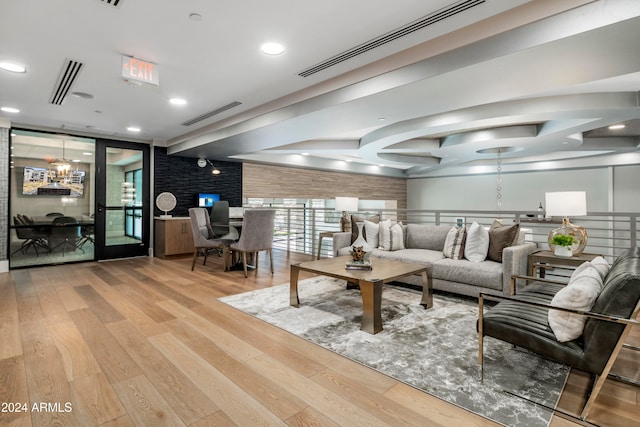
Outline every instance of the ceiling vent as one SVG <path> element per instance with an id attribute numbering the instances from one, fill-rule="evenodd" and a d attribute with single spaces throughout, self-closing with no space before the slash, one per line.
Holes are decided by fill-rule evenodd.
<path id="1" fill-rule="evenodd" d="M 370 41 L 350 49 L 303 71 L 297 75 L 307 77 L 328 68 L 378 47 L 424 28 L 428 26 L 463 12 L 473 7 L 477 6 L 486 2 L 486 0 L 463 0 L 424 17 L 411 23 L 378 37 Z"/>
<path id="2" fill-rule="evenodd" d="M 101 0 L 102 2 L 102 3 L 115 6 L 116 8 L 121 1 L 122 0 Z"/>
<path id="3" fill-rule="evenodd" d="M 51 104 L 62 105 L 66 98 L 78 75 L 84 64 L 77 61 L 66 59 L 59 76 L 49 101 Z"/>
<path id="4" fill-rule="evenodd" d="M 181 124 L 184 126 L 190 126 L 194 124 L 207 119 L 237 106 L 241 105 L 242 103 L 238 101 L 234 101 L 226 105 L 196 117 Z"/>

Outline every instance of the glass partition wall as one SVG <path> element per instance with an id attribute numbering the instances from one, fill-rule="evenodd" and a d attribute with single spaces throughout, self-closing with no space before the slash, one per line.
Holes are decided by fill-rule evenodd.
<path id="1" fill-rule="evenodd" d="M 95 139 L 14 129 L 11 131 L 10 168 L 10 240 L 9 256 L 10 268 L 91 260 L 94 260 L 94 202 L 93 179 L 95 175 Z"/>

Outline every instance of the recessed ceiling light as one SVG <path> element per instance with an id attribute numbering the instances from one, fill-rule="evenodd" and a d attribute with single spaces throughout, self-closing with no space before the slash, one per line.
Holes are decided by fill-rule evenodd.
<path id="1" fill-rule="evenodd" d="M 70 161 L 73 162 L 75 162 L 78 163 L 82 161 L 78 159 L 74 159 Z"/>
<path id="2" fill-rule="evenodd" d="M 1 69 L 12 72 L 19 73 L 25 73 L 27 69 L 23 66 L 19 64 L 7 62 L 0 62 L 0 69 Z"/>
<path id="3" fill-rule="evenodd" d="M 82 154 L 86 156 L 91 156 L 94 154 L 91 152 L 83 152 Z"/>
<path id="4" fill-rule="evenodd" d="M 172 98 L 168 101 L 172 104 L 175 105 L 186 105 L 187 101 L 185 99 L 179 98 Z"/>
<path id="5" fill-rule="evenodd" d="M 383 122 L 387 120 L 387 119 L 383 117 L 379 117 L 378 120 L 378 121 Z"/>
<path id="6" fill-rule="evenodd" d="M 307 156 L 310 154 L 308 152 L 304 152 L 300 154 L 303 156 Z"/>
<path id="7" fill-rule="evenodd" d="M 278 43 L 272 42 L 267 42 L 269 43 L 264 43 L 260 48 L 263 53 L 269 55 L 279 55 L 283 53 L 284 51 L 284 46 Z"/>
<path id="8" fill-rule="evenodd" d="M 11 113 L 19 113 L 20 111 L 19 109 L 12 107 L 1 107 L 0 110 L 4 112 Z"/>
<path id="9" fill-rule="evenodd" d="M 133 126 L 129 126 L 128 128 L 127 126 L 127 131 L 132 132 L 140 132 L 141 130 L 140 128 Z"/>
<path id="10" fill-rule="evenodd" d="M 614 130 L 626 128 L 624 124 L 615 124 L 617 125 L 612 125 L 608 127 L 610 130 Z"/>
<path id="11" fill-rule="evenodd" d="M 377 165 L 380 167 L 384 167 L 386 165 L 382 164 Z"/>
<path id="12" fill-rule="evenodd" d="M 347 159 L 344 161 L 348 162 L 352 162 L 352 159 Z"/>

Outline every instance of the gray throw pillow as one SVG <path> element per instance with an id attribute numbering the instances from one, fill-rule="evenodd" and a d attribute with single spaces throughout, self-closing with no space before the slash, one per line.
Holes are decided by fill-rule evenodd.
<path id="1" fill-rule="evenodd" d="M 505 226 L 497 220 L 495 220 L 489 230 L 489 247 L 487 257 L 491 260 L 498 262 L 502 262 L 502 255 L 504 248 L 511 246 L 518 240 L 519 224 L 515 224 L 510 226 Z"/>

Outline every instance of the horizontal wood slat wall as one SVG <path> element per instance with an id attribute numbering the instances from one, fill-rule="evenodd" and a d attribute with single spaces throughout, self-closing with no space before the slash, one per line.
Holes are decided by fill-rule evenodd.
<path id="1" fill-rule="evenodd" d="M 331 199 L 337 196 L 356 197 L 368 200 L 397 200 L 397 208 L 404 209 L 407 205 L 407 180 L 402 178 L 394 178 L 325 171 L 243 163 L 243 197 L 272 198 L 292 198 L 307 199 L 312 198 Z"/>

